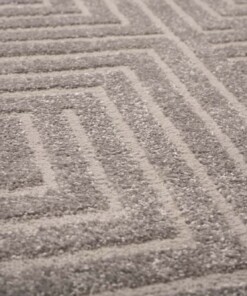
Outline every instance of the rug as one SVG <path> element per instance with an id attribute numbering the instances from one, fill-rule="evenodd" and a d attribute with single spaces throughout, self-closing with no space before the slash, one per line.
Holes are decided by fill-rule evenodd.
<path id="1" fill-rule="evenodd" d="M 247 295 L 247 42 L 247 0 L 0 0 L 0 296 L 67 296 L 71 295 L 130 296 L 188 296 Z"/>

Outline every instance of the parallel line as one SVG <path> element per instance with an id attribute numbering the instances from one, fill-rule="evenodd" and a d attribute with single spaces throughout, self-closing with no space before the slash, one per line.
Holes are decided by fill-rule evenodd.
<path id="1" fill-rule="evenodd" d="M 18 115 L 26 133 L 26 136 L 29 143 L 29 145 L 34 152 L 34 156 L 36 160 L 36 164 L 39 168 L 42 173 L 43 179 L 44 177 L 44 182 L 46 186 L 52 189 L 57 189 L 58 187 L 56 182 L 56 178 L 53 170 L 52 170 L 50 162 L 48 161 L 48 157 L 45 150 L 44 150 L 40 136 L 33 124 L 31 115 L 27 113 L 23 113 L 19 115 Z"/>
<path id="2" fill-rule="evenodd" d="M 67 41 L 71 42 L 84 41 L 94 41 L 92 42 L 104 41 L 125 40 L 139 38 L 146 39 L 155 38 L 166 37 L 162 34 L 160 34 L 156 33 L 158 34 L 134 35 L 109 35 L 106 37 L 89 37 L 69 38 L 64 38 L 56 40 L 52 39 L 33 40 L 17 41 L 8 41 L 8 44 L 19 44 L 28 43 L 32 44 L 41 43 L 47 44 L 47 41 L 55 42 L 62 42 Z M 7 43 L 5 42 L 0 42 L 0 46 L 1 44 L 3 45 Z M 33 55 L 27 55 L 28 57 Z M 21 55 L 24 56 L 26 55 Z"/>
<path id="3" fill-rule="evenodd" d="M 80 122 L 78 117 L 73 110 L 65 109 L 67 110 L 63 110 L 62 114 L 67 120 L 72 130 L 81 149 L 83 155 L 88 163 L 89 163 L 90 169 L 94 177 L 93 178 L 95 182 L 97 187 L 103 195 L 107 197 L 110 207 L 110 211 L 117 213 L 123 211 L 122 205 L 119 200 L 119 196 L 117 192 L 113 188 L 112 184 L 108 180 L 108 178 L 101 164 L 97 159 L 95 150 L 83 127 Z M 106 212 L 106 217 L 108 214 Z"/>
<path id="4" fill-rule="evenodd" d="M 129 21 L 123 13 L 121 13 L 114 1 L 110 0 L 104 0 L 104 1 L 109 9 L 112 13 L 114 15 L 118 18 L 123 26 L 125 26 L 129 25 Z"/>
<path id="5" fill-rule="evenodd" d="M 201 0 L 193 0 L 194 4 L 199 6 L 205 11 L 212 17 L 218 19 L 222 19 L 222 16 L 212 8 L 205 2 Z"/>
<path id="6" fill-rule="evenodd" d="M 152 285 L 134 289 L 126 289 L 119 290 L 112 292 L 109 291 L 98 294 L 93 294 L 96 296 L 161 296 L 176 296 L 180 294 L 206 295 L 208 291 L 218 291 L 222 289 L 242 288 L 246 288 L 247 270 L 240 270 L 232 273 L 220 274 L 221 273 L 215 274 L 205 275 L 201 277 L 193 277 L 180 280 L 176 280 L 171 282 Z"/>
<path id="7" fill-rule="evenodd" d="M 188 24 L 189 24 L 191 28 L 200 33 L 204 32 L 203 31 L 202 27 L 190 16 L 178 5 L 172 0 L 165 0 L 170 7 Z"/>
<path id="8" fill-rule="evenodd" d="M 116 127 L 121 138 L 135 157 L 139 164 L 143 172 L 145 178 L 158 194 L 158 198 L 161 204 L 164 205 L 164 210 L 160 210 L 165 214 L 169 213 L 169 216 L 176 221 L 176 225 L 180 231 L 180 237 L 184 238 L 183 242 L 188 241 L 193 242 L 191 234 L 174 201 L 170 194 L 172 190 L 171 188 L 168 189 L 153 167 L 148 160 L 145 152 L 138 143 L 133 132 L 123 120 L 121 115 L 113 102 L 111 101 L 102 87 L 95 87 L 88 90 L 98 97 L 105 108 L 106 112 L 113 122 L 113 125 Z M 96 159 L 94 149 L 81 124 L 78 117 L 75 114 L 73 110 L 64 110 L 63 114 L 67 119 L 82 149 L 82 152 L 86 157 L 90 164 L 90 169 L 97 178 L 96 179 L 101 180 L 101 186 L 104 187 L 99 189 L 103 192 L 110 193 L 107 195 L 112 195 L 112 211 L 115 211 L 109 215 L 109 211 L 98 214 L 86 214 L 90 216 L 86 219 L 99 219 L 103 221 L 105 219 L 113 218 L 119 215 L 123 216 L 125 213 L 121 210 L 121 206 L 116 202 L 117 197 L 109 191 L 109 189 L 105 187 L 107 183 L 107 178 L 102 167 Z M 64 224 L 64 219 L 66 223 L 76 221 L 85 221 L 82 215 L 75 217 L 68 216 L 62 220 L 58 218 L 42 218 L 27 224 L 25 222 L 17 226 L 7 222 L 2 224 L 4 231 L 12 229 L 10 231 L 21 229 L 27 232 L 33 231 L 37 227 L 41 225 L 51 226 L 58 222 L 60 226 Z M 117 71 L 123 68 L 119 67 L 118 66 Z M 81 89 L 85 92 L 88 89 Z M 176 239 L 177 243 L 180 239 Z"/>
<path id="9" fill-rule="evenodd" d="M 180 93 L 182 93 L 185 100 L 190 106 L 193 112 L 199 116 L 205 124 L 209 131 L 213 131 L 215 135 L 222 147 L 226 150 L 228 154 L 233 160 L 240 168 L 245 176 L 247 176 L 247 166 L 243 156 L 227 135 L 224 134 L 211 116 L 205 111 L 203 109 L 196 99 L 192 97 L 185 86 L 168 66 L 166 63 L 164 63 L 154 50 L 150 49 L 144 50 L 139 50 L 136 49 L 132 50 L 123 50 L 116 53 L 126 53 L 128 52 L 138 54 L 144 53 L 149 55 L 164 72 L 168 76 L 169 80 L 173 82 L 176 86 Z M 103 53 L 94 53 L 95 57 L 100 56 L 112 54 L 112 52 L 107 51 Z M 104 68 L 99 68 L 97 72 L 105 73 L 103 72 L 108 69 Z M 77 58 L 87 56 L 87 54 L 76 55 Z M 80 73 L 80 70 L 74 70 L 73 73 Z M 57 72 L 50 72 L 49 75 L 55 74 Z M 17 78 L 20 74 L 16 74 Z M 31 74 L 27 74 L 28 78 Z M 41 74 L 33 74 L 37 76 Z M 25 73 L 23 77 L 26 77 Z M 7 77 L 13 77 L 12 75 Z M 114 67 L 112 70 L 116 69 Z"/>
<path id="10" fill-rule="evenodd" d="M 46 192 L 48 188 L 53 189 L 58 189 L 57 185 L 55 175 L 52 169 L 46 153 L 44 149 L 38 132 L 34 126 L 32 120 L 31 115 L 27 113 L 23 113 L 19 114 L 11 113 L 11 116 L 17 116 L 21 123 L 30 147 L 34 153 L 35 163 L 41 172 L 44 184 L 40 186 L 30 187 L 16 191 L 12 191 L 2 190 L 0 192 L 0 198 L 13 197 L 20 198 L 25 195 L 34 195 L 38 197 L 42 197 L 45 192 Z"/>
<path id="11" fill-rule="evenodd" d="M 176 221 L 176 224 L 179 228 L 184 233 L 184 237 L 192 240 L 191 235 L 188 231 L 188 228 L 170 193 L 172 189 L 168 189 L 164 182 L 154 168 L 150 163 L 148 159 L 144 149 L 140 145 L 137 140 L 134 133 L 127 123 L 123 119 L 121 114 L 113 102 L 110 100 L 105 91 L 102 87 L 98 87 L 94 89 L 94 92 L 100 100 L 104 106 L 107 114 L 112 120 L 113 124 L 116 128 L 119 135 L 126 145 L 128 149 L 132 152 L 142 171 L 145 178 L 149 183 L 158 195 L 159 202 L 163 205 L 165 209 L 165 213 L 169 210 L 169 216 Z M 125 72 L 125 68 L 118 68 Z"/>
<path id="12" fill-rule="evenodd" d="M 113 222 L 116 218 L 127 217 L 126 211 L 114 212 L 109 209 L 105 211 L 90 212 L 70 214 L 65 214 L 59 217 L 55 216 L 49 217 L 34 218 L 34 219 L 30 218 L 26 221 L 18 221 L 18 223 L 11 221 L 12 220 L 6 221 L 0 221 L 0 233 L 2 234 L 10 232 L 21 232 L 26 234 L 26 235 L 34 233 L 41 227 L 47 228 L 58 227 L 62 228 L 68 225 L 76 225 L 85 222 L 90 222 L 97 221 L 100 223 Z"/>
<path id="13" fill-rule="evenodd" d="M 33 8 L 41 8 L 45 7 L 41 4 L 37 3 L 32 4 L 28 3 L 30 4 L 19 4 L 18 5 L 19 10 L 21 8 L 28 8 L 25 6 L 29 6 L 29 5 Z M 16 6 L 17 4 L 3 4 L 1 5 L 0 3 L 0 11 L 7 9 L 16 9 Z"/>
<path id="14" fill-rule="evenodd" d="M 215 18 L 219 20 L 225 20 L 223 19 L 234 20 L 236 18 L 246 18 L 247 16 L 247 15 L 243 14 L 239 15 L 223 15 L 219 13 L 208 5 L 205 1 L 199 0 L 194 0 L 195 5 L 197 5 L 199 6 L 205 11 L 213 18 Z M 232 6 L 231 3 L 228 3 L 229 8 L 230 7 Z M 230 0 L 225 0 L 228 1 Z"/>
<path id="15" fill-rule="evenodd" d="M 247 48 L 247 40 L 241 40 L 239 41 L 232 41 L 228 42 L 216 43 L 211 44 L 212 47 L 216 49 L 223 49 L 231 47 L 239 47 L 246 46 Z"/>
<path id="16" fill-rule="evenodd" d="M 237 165 L 241 170 L 244 176 L 247 176 L 247 165 L 243 156 L 228 136 L 222 132 L 220 127 L 218 125 L 210 115 L 210 114 L 205 111 L 198 102 L 189 92 L 186 87 L 179 79 L 174 73 L 161 59 L 155 52 L 154 50 L 150 50 L 149 53 L 157 64 L 164 72 L 168 78 L 179 92 L 179 93 L 183 95 L 183 99 L 189 104 L 192 111 L 202 120 L 209 131 L 213 133 L 221 145 L 227 152 L 230 157 Z"/>
<path id="17" fill-rule="evenodd" d="M 247 110 L 245 106 L 239 102 L 235 95 L 226 88 L 223 83 L 218 80 L 212 73 L 196 55 L 189 47 L 187 44 L 180 40 L 180 38 L 175 35 L 141 0 L 134 0 L 153 23 L 155 25 L 163 31 L 166 37 L 173 41 L 180 50 L 190 59 L 194 66 L 202 72 L 207 78 L 212 86 L 214 86 L 217 91 L 222 95 L 241 116 L 247 125 Z"/>
<path id="18" fill-rule="evenodd" d="M 0 29 L 0 34 L 1 32 L 14 33 L 26 33 L 26 31 L 31 31 L 31 30 L 40 32 L 44 31 L 45 32 L 50 32 L 48 31 L 55 32 L 56 34 L 56 30 L 63 30 L 82 29 L 86 30 L 91 29 L 101 29 L 109 26 L 113 26 L 114 27 L 118 25 L 119 27 L 120 23 L 98 23 L 96 24 L 82 24 L 58 26 L 52 27 L 48 27 L 22 28 L 18 28 L 18 32 L 16 29 L 9 28 L 11 29 Z M 31 41 L 35 41 L 37 39 L 31 39 Z M 45 38 L 41 40 L 47 40 Z M 7 41 L 10 42 L 12 41 Z M 22 42 L 24 41 L 19 41 Z"/>
<path id="19" fill-rule="evenodd" d="M 224 28 L 218 29 L 220 28 L 213 29 L 215 28 L 208 29 L 204 29 L 200 24 L 195 21 L 193 17 L 192 17 L 187 13 L 173 0 L 165 0 L 170 7 L 177 13 L 179 17 L 185 21 L 190 27 L 199 33 L 210 34 L 215 33 L 228 32 L 234 32 L 234 30 L 229 28 Z"/>
<path id="20" fill-rule="evenodd" d="M 224 198 L 219 192 L 213 182 L 207 174 L 205 167 L 198 161 L 185 142 L 184 142 L 180 133 L 173 124 L 168 118 L 164 116 L 160 108 L 157 104 L 148 93 L 148 91 L 144 88 L 135 74 L 131 71 L 124 69 L 122 70 L 128 78 L 133 82 L 133 86 L 147 106 L 149 110 L 153 116 L 162 128 L 166 134 L 170 142 L 173 143 L 180 153 L 187 164 L 192 170 L 200 181 L 200 182 L 212 198 L 212 200 L 215 205 L 221 212 L 224 216 L 229 226 L 233 233 L 237 235 L 240 241 L 243 246 L 247 247 L 247 231 L 246 227 L 239 218 L 234 212 L 231 205 L 228 204 Z"/>
<path id="21" fill-rule="evenodd" d="M 20 260 L 13 260 L 6 262 L 1 262 L 0 269 L 0 273 L 2 272 L 5 276 L 10 275 L 19 275 L 26 270 L 33 267 L 40 268 L 41 266 L 46 267 L 51 267 L 55 265 L 57 268 L 61 268 L 68 267 L 68 265 L 77 265 L 81 261 L 88 261 L 86 260 L 94 261 L 107 259 L 112 258 L 120 257 L 131 258 L 131 257 L 139 254 L 144 255 L 150 252 L 159 252 L 172 249 L 175 250 L 182 250 L 187 247 L 191 249 L 196 248 L 190 240 L 185 240 L 184 234 L 178 235 L 175 239 L 155 240 L 147 242 L 140 244 L 132 244 L 123 246 L 103 247 L 99 249 L 90 251 L 83 250 L 75 253 L 74 254 L 66 253 L 62 255 L 40 258 Z"/>
<path id="22" fill-rule="evenodd" d="M 6 0 L 6 3 L 5 1 L 1 1 L 0 3 L 0 7 L 7 5 L 14 5 L 12 6 L 21 5 L 30 5 L 39 4 L 43 2 L 42 0 L 36 1 L 11 1 Z"/>

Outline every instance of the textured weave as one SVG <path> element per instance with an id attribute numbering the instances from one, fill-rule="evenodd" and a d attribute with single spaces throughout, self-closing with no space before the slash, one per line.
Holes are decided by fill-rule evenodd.
<path id="1" fill-rule="evenodd" d="M 247 0 L 0 0 L 0 296 L 79 296 L 83 295 L 120 296 L 184 296 L 247 295 Z"/>

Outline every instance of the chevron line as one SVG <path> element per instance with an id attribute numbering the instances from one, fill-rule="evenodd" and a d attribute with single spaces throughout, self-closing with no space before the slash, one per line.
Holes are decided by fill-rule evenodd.
<path id="1" fill-rule="evenodd" d="M 138 93 L 147 106 L 149 110 L 162 128 L 166 134 L 170 142 L 174 144 L 177 148 L 180 153 L 187 164 L 193 171 L 211 197 L 216 206 L 221 212 L 224 216 L 229 226 L 232 230 L 233 234 L 237 234 L 243 246 L 247 247 L 247 230 L 245 226 L 242 222 L 239 217 L 237 217 L 233 211 L 232 206 L 228 204 L 222 195 L 218 191 L 215 185 L 212 180 L 208 176 L 205 168 L 195 157 L 187 145 L 182 139 L 182 137 L 179 132 L 168 118 L 164 116 L 162 112 L 157 104 L 148 93 L 148 92 L 141 84 L 139 80 L 135 74 L 124 67 L 122 70 L 125 74 L 132 82 L 133 87 Z"/>
<path id="2" fill-rule="evenodd" d="M 190 48 L 173 33 L 160 19 L 156 17 L 152 11 L 140 0 L 134 0 L 139 6 L 143 11 L 157 27 L 162 30 L 166 37 L 173 41 L 177 46 L 190 60 L 193 64 L 195 68 L 199 69 L 207 78 L 212 86 L 221 94 L 222 94 L 225 98 L 231 105 L 241 116 L 247 125 L 247 111 L 246 107 L 241 104 L 233 93 L 232 93 L 225 87 L 223 83 L 218 80 L 206 67 L 203 63 Z"/>

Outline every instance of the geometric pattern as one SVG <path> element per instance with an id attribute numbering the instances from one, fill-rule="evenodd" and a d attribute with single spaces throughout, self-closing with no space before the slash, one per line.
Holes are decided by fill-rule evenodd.
<path id="1" fill-rule="evenodd" d="M 247 144 L 246 65 L 246 29 L 247 3 L 243 0 L 228 0 L 216 2 L 209 0 L 123 0 L 0 0 L 0 118 L 2 150 L 0 172 L 0 295 L 33 295 L 45 293 L 49 295 L 176 295 L 210 295 L 245 292 L 247 233 L 247 156 L 245 148 Z"/>

